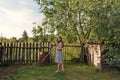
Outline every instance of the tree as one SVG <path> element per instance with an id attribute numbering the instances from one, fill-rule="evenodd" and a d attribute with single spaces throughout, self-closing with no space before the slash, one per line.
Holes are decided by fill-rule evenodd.
<path id="1" fill-rule="evenodd" d="M 7 38 L 2 36 L 1 38 L 0 36 L 0 42 L 8 42 L 10 40 L 8 39 Z"/>
<path id="2" fill-rule="evenodd" d="M 92 40 L 96 42 L 102 43 L 103 41 L 107 44 L 108 42 L 112 42 L 119 43 L 120 41 L 120 36 L 119 38 L 120 32 L 120 24 L 119 26 L 120 21 L 119 16 L 120 18 L 120 10 L 119 5 L 120 7 L 120 1 L 118 0 L 36 0 L 37 2 L 40 6 L 40 10 L 45 16 L 46 17 L 44 22 L 43 22 L 45 26 L 46 26 L 52 30 L 53 30 L 53 34 L 56 30 L 57 34 L 58 35 L 62 35 L 64 39 L 65 39 L 68 41 L 72 39 L 73 38 L 76 40 L 75 38 L 77 38 L 78 39 L 82 49 L 82 53 L 86 52 L 86 46 L 89 41 Z M 70 36 L 71 36 L 73 37 L 69 37 Z M 111 49 L 110 47 L 109 49 Z"/>
<path id="3" fill-rule="evenodd" d="M 89 41 L 89 37 L 92 30 L 90 29 L 95 29 L 90 25 L 90 21 L 89 12 L 87 11 L 92 5 L 89 1 L 85 0 L 48 0 L 50 1 L 46 0 L 37 0 L 38 4 L 40 4 L 41 8 L 40 11 L 45 14 L 46 18 L 44 22 L 46 25 L 50 25 L 47 27 L 51 27 L 50 28 L 57 32 L 57 35 L 62 35 L 64 42 L 66 42 L 67 40 L 68 43 L 75 42 L 78 40 L 79 40 L 79 45 L 80 43 L 82 50 L 81 48 L 81 53 L 84 53 L 80 56 L 84 57 L 82 56 L 85 54 L 86 50 L 85 46 L 88 41 Z M 83 60 L 82 57 L 81 59 Z"/>
<path id="4" fill-rule="evenodd" d="M 27 42 L 29 37 L 28 36 L 27 32 L 26 31 L 25 29 L 22 35 L 22 38 L 19 38 L 19 41 L 22 42 Z"/>
<path id="5" fill-rule="evenodd" d="M 38 42 L 39 40 L 39 42 L 44 41 L 48 41 L 53 42 L 54 40 L 54 35 L 51 30 L 52 29 L 48 29 L 47 26 L 44 26 L 45 23 L 44 22 L 41 26 L 38 24 L 34 24 L 33 31 L 32 29 L 33 36 L 33 40 Z"/>
<path id="6" fill-rule="evenodd" d="M 50 27 L 53 31 L 54 34 L 54 31 L 57 31 L 57 35 L 61 35 L 65 38 L 63 39 L 67 39 L 68 42 L 72 42 L 68 40 L 71 40 L 72 38 L 70 36 L 74 37 L 73 41 L 74 40 L 75 42 L 77 37 L 82 45 L 82 43 L 85 43 L 83 42 L 87 40 L 83 40 L 87 38 L 87 34 L 91 33 L 90 32 L 90 29 L 89 29 L 85 31 L 85 28 L 83 31 L 83 26 L 86 27 L 86 25 L 82 25 L 84 21 L 85 22 L 87 20 L 85 14 L 83 14 L 83 11 L 79 11 L 83 9 L 82 8 L 83 4 L 80 3 L 84 2 L 84 0 L 78 1 L 80 0 L 73 1 L 75 0 L 68 0 L 70 1 L 64 0 L 66 1 L 59 0 L 61 1 L 57 0 L 54 0 L 56 1 L 52 0 L 48 1 L 41 0 L 40 6 L 41 6 L 41 12 L 43 12 L 45 14 L 46 18 L 44 22 L 44 24 L 49 25 L 48 27 Z M 39 0 L 37 0 L 39 4 L 40 0 Z"/>
<path id="7" fill-rule="evenodd" d="M 120 11 L 119 7 L 120 5 L 120 1 L 118 0 L 111 1 L 109 0 L 100 0 L 102 1 L 98 1 L 94 6 L 93 4 L 93 8 L 90 10 L 89 10 L 91 15 L 90 16 L 92 20 L 91 21 L 92 25 L 96 26 L 95 30 L 93 31 L 94 35 L 93 33 L 91 37 L 96 36 L 97 42 L 98 40 L 102 42 L 102 41 L 107 42 L 107 43 L 112 41 L 113 43 L 115 39 L 115 43 L 116 42 L 120 41 L 120 37 L 118 36 L 120 31 L 120 24 L 119 26 L 120 18 L 119 20 L 120 14 L 119 16 Z M 115 38 L 115 37 L 117 37 L 116 41 Z"/>
<path id="8" fill-rule="evenodd" d="M 100 0 L 102 1 L 97 1 L 95 5 L 93 5 L 93 9 L 92 7 L 90 11 L 89 9 L 91 20 L 91 22 L 93 26 L 96 26 L 95 30 L 91 33 L 93 33 L 90 38 L 95 40 L 98 41 L 106 43 L 104 44 L 106 47 L 106 51 L 107 51 L 105 55 L 102 57 L 107 64 L 114 67 L 119 67 L 120 69 L 120 54 L 119 56 L 120 50 L 120 35 L 119 37 L 120 33 L 120 18 L 119 20 L 120 15 L 118 14 L 120 14 L 120 10 L 119 5 L 120 7 L 120 1 L 118 0 Z"/>
<path id="9" fill-rule="evenodd" d="M 17 38 L 15 37 L 13 37 L 9 39 L 9 42 L 16 42 L 17 40 Z"/>

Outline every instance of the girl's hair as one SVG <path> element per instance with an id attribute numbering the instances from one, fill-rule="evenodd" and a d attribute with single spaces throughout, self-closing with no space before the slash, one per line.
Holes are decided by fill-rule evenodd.
<path id="1" fill-rule="evenodd" d="M 57 39 L 57 41 L 58 43 L 61 42 L 62 42 L 62 37 L 60 35 Z M 60 39 L 60 41 L 58 39 L 59 37 Z"/>
<path id="2" fill-rule="evenodd" d="M 61 43 L 60 42 L 62 43 L 62 48 L 64 45 L 64 44 L 62 40 L 62 37 L 60 35 L 57 39 L 57 43 Z M 58 41 L 58 38 L 60 38 L 60 41 Z"/>

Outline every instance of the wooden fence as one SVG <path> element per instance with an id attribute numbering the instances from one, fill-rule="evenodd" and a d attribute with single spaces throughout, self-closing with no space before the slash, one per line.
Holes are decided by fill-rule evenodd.
<path id="1" fill-rule="evenodd" d="M 51 47 L 53 46 L 49 43 L 51 42 L 44 42 L 36 43 L 38 42 L 32 43 L 27 43 L 29 42 L 23 43 L 18 42 L 10 43 L 6 42 L 4 43 L 0 43 L 0 64 L 4 63 L 9 64 L 25 64 L 40 63 L 41 61 L 41 54 L 46 53 L 47 56 L 47 54 L 51 54 L 46 57 L 50 59 L 48 60 L 47 61 L 47 62 L 51 62 L 52 59 L 53 61 L 55 56 L 56 50 L 55 46 Z M 80 46 L 70 45 L 65 45 L 63 49 L 64 59 L 65 61 L 70 60 L 73 58 L 75 58 L 79 57 L 80 51 Z M 43 56 L 44 58 L 45 56 L 45 55 Z"/>
<path id="2" fill-rule="evenodd" d="M 50 43 L 49 42 L 45 43 L 41 42 L 42 43 L 2 43 L 2 47 L 1 48 L 2 52 L 0 53 L 2 57 L 1 57 L 0 61 L 4 61 L 4 63 L 17 63 L 28 64 L 35 63 L 39 63 L 40 59 L 40 52 L 49 52 L 50 48 Z"/>
<path id="3" fill-rule="evenodd" d="M 65 44 L 63 48 L 63 52 L 62 50 L 63 54 L 64 58 L 63 56 L 64 61 L 70 61 L 74 59 L 75 58 L 79 58 L 81 53 L 80 54 L 81 50 L 80 46 L 81 48 L 81 46 L 73 44 L 72 45 L 70 44 Z M 52 54 L 55 54 L 55 52 L 53 53 L 52 51 Z M 56 50 L 55 51 L 57 50 L 54 48 L 52 48 Z M 54 55 L 53 57 L 55 57 Z"/>

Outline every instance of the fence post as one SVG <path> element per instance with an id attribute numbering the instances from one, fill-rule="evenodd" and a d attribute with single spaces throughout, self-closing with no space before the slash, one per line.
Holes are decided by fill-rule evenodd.
<path id="1" fill-rule="evenodd" d="M 51 56 L 52 47 L 50 42 L 48 42 L 48 52 L 49 56 L 50 64 L 52 63 L 52 54 Z"/>
<path id="2" fill-rule="evenodd" d="M 36 46 L 36 64 L 38 61 L 38 44 L 37 42 L 35 48 Z"/>
<path id="3" fill-rule="evenodd" d="M 22 43 L 22 64 L 25 64 L 25 43 Z"/>
<path id="4" fill-rule="evenodd" d="M 29 55 L 28 50 L 28 42 L 25 44 L 26 48 L 26 63 L 27 65 L 29 61 L 28 58 L 28 53 Z"/>
<path id="5" fill-rule="evenodd" d="M 0 41 L 0 64 L 2 64 L 2 53 L 3 55 L 2 51 L 3 53 L 2 48 L 2 43 Z"/>
<path id="6" fill-rule="evenodd" d="M 30 52 L 29 53 L 30 65 L 32 62 L 32 58 L 31 57 L 32 53 L 31 52 L 32 48 L 31 47 L 32 47 L 32 43 L 30 43 L 29 47 L 30 45 L 30 50 L 29 48 Z"/>
<path id="7" fill-rule="evenodd" d="M 11 64 L 13 61 L 12 57 L 13 55 L 12 50 L 13 52 L 13 43 L 10 43 L 10 60 Z"/>
<path id="8" fill-rule="evenodd" d="M 21 42 L 19 43 L 18 52 L 19 50 L 18 55 L 18 62 L 20 63 L 22 58 L 21 55 L 21 48 L 22 50 L 21 46 L 22 48 L 21 44 L 22 46 Z"/>

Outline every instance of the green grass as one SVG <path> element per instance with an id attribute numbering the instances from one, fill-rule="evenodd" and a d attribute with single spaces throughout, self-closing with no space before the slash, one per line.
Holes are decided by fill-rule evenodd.
<path id="1" fill-rule="evenodd" d="M 56 65 L 46 66 L 38 66 L 40 65 L 32 66 L 26 66 L 18 67 L 17 69 L 17 73 L 12 75 L 1 76 L 0 80 L 120 80 L 120 72 L 114 71 L 97 71 L 96 68 L 84 65 L 79 64 L 75 64 L 67 63 L 65 65 L 65 71 L 64 73 L 60 72 L 61 73 L 55 73 L 56 67 Z"/>

